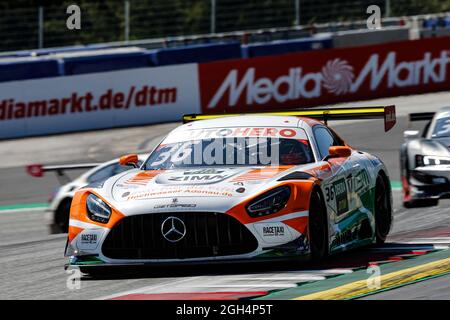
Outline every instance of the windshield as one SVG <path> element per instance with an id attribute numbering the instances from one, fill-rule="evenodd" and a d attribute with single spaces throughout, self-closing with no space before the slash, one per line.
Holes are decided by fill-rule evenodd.
<path id="1" fill-rule="evenodd" d="M 237 137 L 197 139 L 193 140 L 169 143 L 172 139 L 169 137 L 151 154 L 144 165 L 144 169 L 149 170 L 188 168 L 210 166 L 258 166 L 281 165 L 297 165 L 309 163 L 314 161 L 313 154 L 305 133 L 292 130 L 296 134 L 292 134 L 293 138 L 284 138 L 275 136 L 271 137 Z"/>
<path id="2" fill-rule="evenodd" d="M 450 116 L 446 117 L 444 117 L 436 120 L 436 123 L 432 134 L 432 138 L 450 137 Z"/>

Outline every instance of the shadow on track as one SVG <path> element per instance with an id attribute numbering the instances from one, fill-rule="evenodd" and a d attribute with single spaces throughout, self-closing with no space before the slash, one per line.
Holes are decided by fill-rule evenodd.
<path id="1" fill-rule="evenodd" d="M 139 279 L 152 278 L 167 278 L 212 275 L 210 276 L 224 275 L 239 275 L 255 273 L 292 272 L 296 272 L 333 269 L 353 269 L 366 268 L 370 265 L 379 262 L 393 261 L 426 253 L 434 249 L 433 244 L 409 244 L 392 242 L 379 246 L 373 246 L 354 250 L 354 251 L 341 253 L 334 255 L 326 260 L 319 263 L 315 262 L 295 260 L 285 261 L 261 262 L 222 263 L 206 264 L 173 265 L 157 266 L 144 265 L 136 266 L 90 266 L 86 268 L 80 268 L 83 273 L 90 273 L 82 278 L 83 281 L 100 280 Z"/>

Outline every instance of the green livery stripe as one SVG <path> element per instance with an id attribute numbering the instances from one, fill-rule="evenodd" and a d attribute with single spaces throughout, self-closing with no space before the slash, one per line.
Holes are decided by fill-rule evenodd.
<path id="1" fill-rule="evenodd" d="M 391 188 L 394 190 L 400 190 L 402 189 L 402 185 L 400 181 L 391 181 Z"/>
<path id="2" fill-rule="evenodd" d="M 31 209 L 45 209 L 49 207 L 49 204 L 47 203 L 31 203 L 29 204 L 16 204 L 6 205 L 0 206 L 0 211 L 20 210 Z"/>

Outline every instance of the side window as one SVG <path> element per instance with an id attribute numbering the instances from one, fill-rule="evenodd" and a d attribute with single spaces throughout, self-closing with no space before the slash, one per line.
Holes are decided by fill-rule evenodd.
<path id="1" fill-rule="evenodd" d="M 324 128 L 326 127 L 318 126 L 320 127 L 315 127 L 314 132 L 315 139 L 319 150 L 320 155 L 322 159 L 326 156 L 328 155 L 329 147 L 337 144 L 328 129 Z"/>
<path id="2" fill-rule="evenodd" d="M 88 182 L 91 183 L 96 182 L 103 181 L 113 176 L 118 174 L 129 170 L 133 168 L 134 167 L 128 166 L 123 166 L 118 163 L 115 163 L 101 169 L 96 172 L 95 172 L 90 176 L 88 178 Z M 142 165 L 142 161 L 138 161 L 138 166 Z"/>
<path id="3" fill-rule="evenodd" d="M 129 170 L 133 168 L 132 166 L 123 166 L 117 163 L 117 164 L 114 165 L 113 172 L 112 176 Z"/>
<path id="4" fill-rule="evenodd" d="M 97 182 L 105 180 L 114 175 L 114 166 L 115 168 L 116 164 L 111 164 L 95 172 L 89 176 L 87 180 L 88 180 L 89 183 Z"/>

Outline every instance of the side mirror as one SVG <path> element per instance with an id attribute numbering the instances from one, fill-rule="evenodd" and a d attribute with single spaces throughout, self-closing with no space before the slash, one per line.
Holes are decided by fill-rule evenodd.
<path id="1" fill-rule="evenodd" d="M 420 132 L 416 130 L 406 130 L 408 131 L 404 131 L 403 136 L 405 140 L 409 140 L 416 139 L 420 137 Z"/>
<path id="2" fill-rule="evenodd" d="M 136 168 L 138 167 L 138 155 L 136 154 L 131 154 L 123 156 L 122 156 L 119 161 L 119 164 L 123 166 L 132 166 Z"/>
<path id="3" fill-rule="evenodd" d="M 350 156 L 352 152 L 352 150 L 350 147 L 344 146 L 331 146 L 329 149 L 329 156 L 326 158 L 345 158 Z"/>

